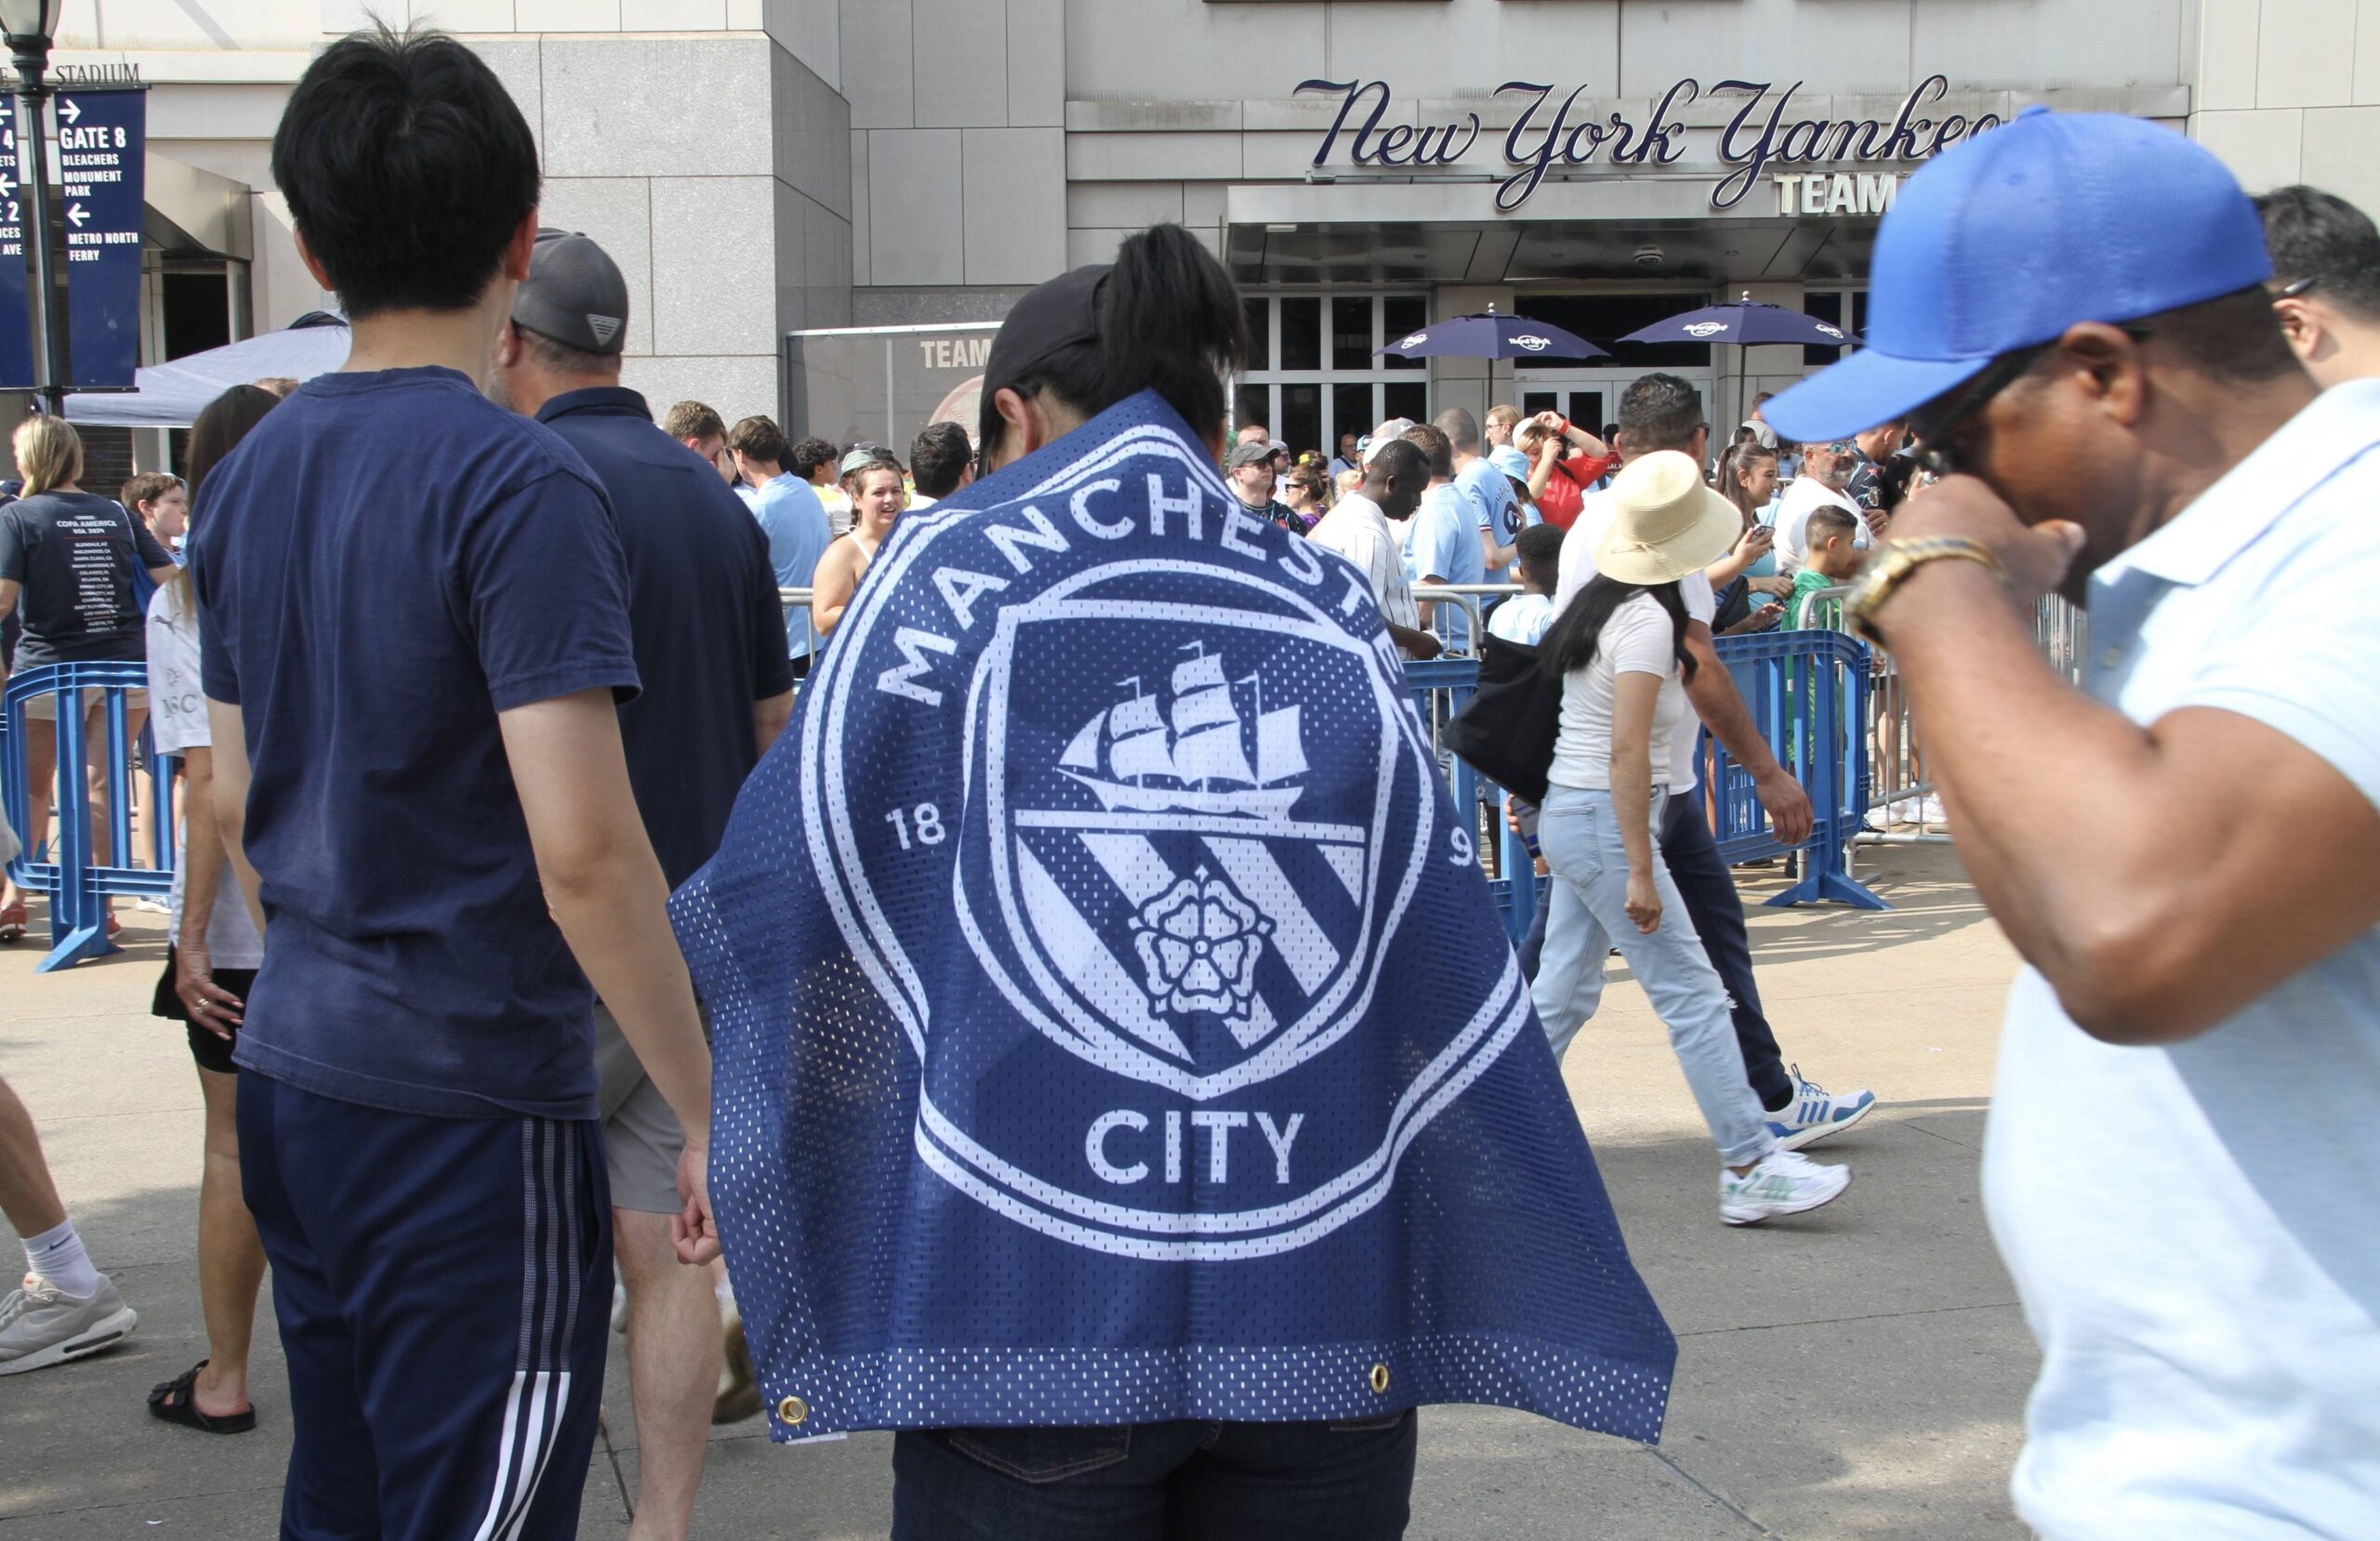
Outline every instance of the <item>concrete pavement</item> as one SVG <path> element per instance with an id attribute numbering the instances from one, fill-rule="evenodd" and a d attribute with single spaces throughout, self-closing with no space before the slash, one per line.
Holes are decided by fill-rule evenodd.
<path id="1" fill-rule="evenodd" d="M 1789 1056 L 1821 1083 L 1873 1086 L 1885 1105 L 1858 1130 L 1812 1152 L 1856 1167 L 1847 1197 L 1818 1215 L 1741 1231 L 1717 1221 L 1714 1157 L 1662 1031 L 1633 984 L 1619 985 L 1571 1050 L 1567 1075 L 1636 1258 L 1682 1344 L 1665 1442 L 1645 1448 L 1493 1408 L 1426 1410 L 1411 1535 L 1726 1541 L 1759 1537 L 2019 1541 L 2004 1493 L 2036 1355 L 1984 1226 L 1976 1169 L 2002 1000 L 2015 960 L 1946 850 L 1896 849 L 1865 854 L 1861 875 L 1897 907 L 1890 914 L 1755 910 L 1752 929 L 1763 991 Z M 126 953 L 55 977 L 34 976 L 35 944 L 0 951 L 0 1068 L 33 1111 L 62 1192 L 100 1267 L 115 1275 L 142 1324 L 124 1349 L 73 1366 L 0 1380 L 0 1541 L 128 1536 L 248 1537 L 272 1534 L 289 1423 L 269 1302 L 259 1311 L 256 1433 L 222 1440 L 152 1423 L 143 1394 L 204 1355 L 192 1262 L 201 1114 L 182 1031 L 145 1014 L 164 954 L 163 917 L 128 912 Z M 696 1533 L 825 1541 L 884 1534 L 890 1515 L 889 1435 L 777 1450 L 753 1422 L 715 1433 Z M 583 1534 L 621 1535 L 638 1469 L 622 1355 L 615 1348 L 605 1393 L 608 1429 L 584 1486 Z M 1748 872 L 1748 901 L 1777 890 L 1774 878 Z"/>

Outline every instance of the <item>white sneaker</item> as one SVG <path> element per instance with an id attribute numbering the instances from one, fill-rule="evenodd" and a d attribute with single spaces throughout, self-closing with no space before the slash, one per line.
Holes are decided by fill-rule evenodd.
<path id="1" fill-rule="evenodd" d="M 1849 1186 L 1852 1175 L 1848 1167 L 1820 1166 L 1793 1152 L 1774 1151 L 1740 1178 L 1724 1167 L 1720 1183 L 1723 1220 L 1729 1225 L 1752 1225 L 1775 1217 L 1796 1214 L 1820 1207 L 1840 1196 Z"/>
<path id="2" fill-rule="evenodd" d="M 1928 825 L 1942 825 L 1947 823 L 1947 813 L 1940 797 L 1935 795 L 1929 795 L 1924 798 L 1920 807 L 1920 822 Z"/>
<path id="3" fill-rule="evenodd" d="M 22 1287 L 0 1300 L 0 1376 L 41 1369 L 99 1352 L 121 1341 L 134 1330 L 139 1317 L 125 1303 L 113 1282 L 102 1275 L 97 1291 L 86 1300 L 68 1296 L 45 1278 L 28 1274 Z"/>
<path id="4" fill-rule="evenodd" d="M 1791 1067 L 1794 1099 L 1783 1108 L 1767 1114 L 1768 1128 L 1781 1149 L 1794 1151 L 1852 1127 L 1871 1112 L 1877 1101 L 1871 1090 L 1860 1089 L 1842 1094 L 1831 1093 L 1802 1076 L 1797 1066 Z"/>

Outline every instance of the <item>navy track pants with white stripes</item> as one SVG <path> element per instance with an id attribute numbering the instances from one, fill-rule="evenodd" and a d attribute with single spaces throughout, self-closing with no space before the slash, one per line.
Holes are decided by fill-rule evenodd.
<path id="1" fill-rule="evenodd" d="M 601 1404 L 612 1276 L 609 1198 L 598 1129 L 594 1123 L 527 1117 L 457 1119 L 397 1113 L 324 1097 L 244 1070 L 237 1096 L 244 1192 L 271 1265 L 275 1311 L 288 1363 L 293 1448 L 284 1492 L 282 1535 L 303 1541 L 535 1541 L 575 1535 Z"/>

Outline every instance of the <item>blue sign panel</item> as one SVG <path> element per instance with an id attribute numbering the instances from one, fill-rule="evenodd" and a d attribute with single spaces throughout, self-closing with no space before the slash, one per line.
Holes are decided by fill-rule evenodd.
<path id="1" fill-rule="evenodd" d="M 33 383 L 32 331 L 27 300 L 24 202 L 19 178 L 18 146 L 15 131 L 16 103 L 13 98 L 0 94 L 0 389 L 28 389 Z"/>
<path id="2" fill-rule="evenodd" d="M 57 208 L 65 229 L 71 349 L 69 381 L 73 388 L 131 387 L 138 360 L 145 165 L 145 92 L 95 91 L 60 95 L 55 101 L 60 192 Z"/>

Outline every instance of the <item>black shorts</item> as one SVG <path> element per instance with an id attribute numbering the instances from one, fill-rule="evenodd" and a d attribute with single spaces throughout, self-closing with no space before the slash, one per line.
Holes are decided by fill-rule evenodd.
<path id="1" fill-rule="evenodd" d="M 228 1040 L 206 1029 L 192 1023 L 187 1010 L 174 987 L 178 949 L 169 941 L 166 962 L 152 1000 L 152 1014 L 160 1018 L 185 1023 L 191 1050 L 200 1069 L 226 1074 L 237 1073 L 232 1056 L 238 1032 L 237 1023 L 224 1023 L 233 1036 Z M 210 973 L 214 982 L 245 1001 L 248 998 L 258 973 L 254 969 L 216 968 Z"/>

